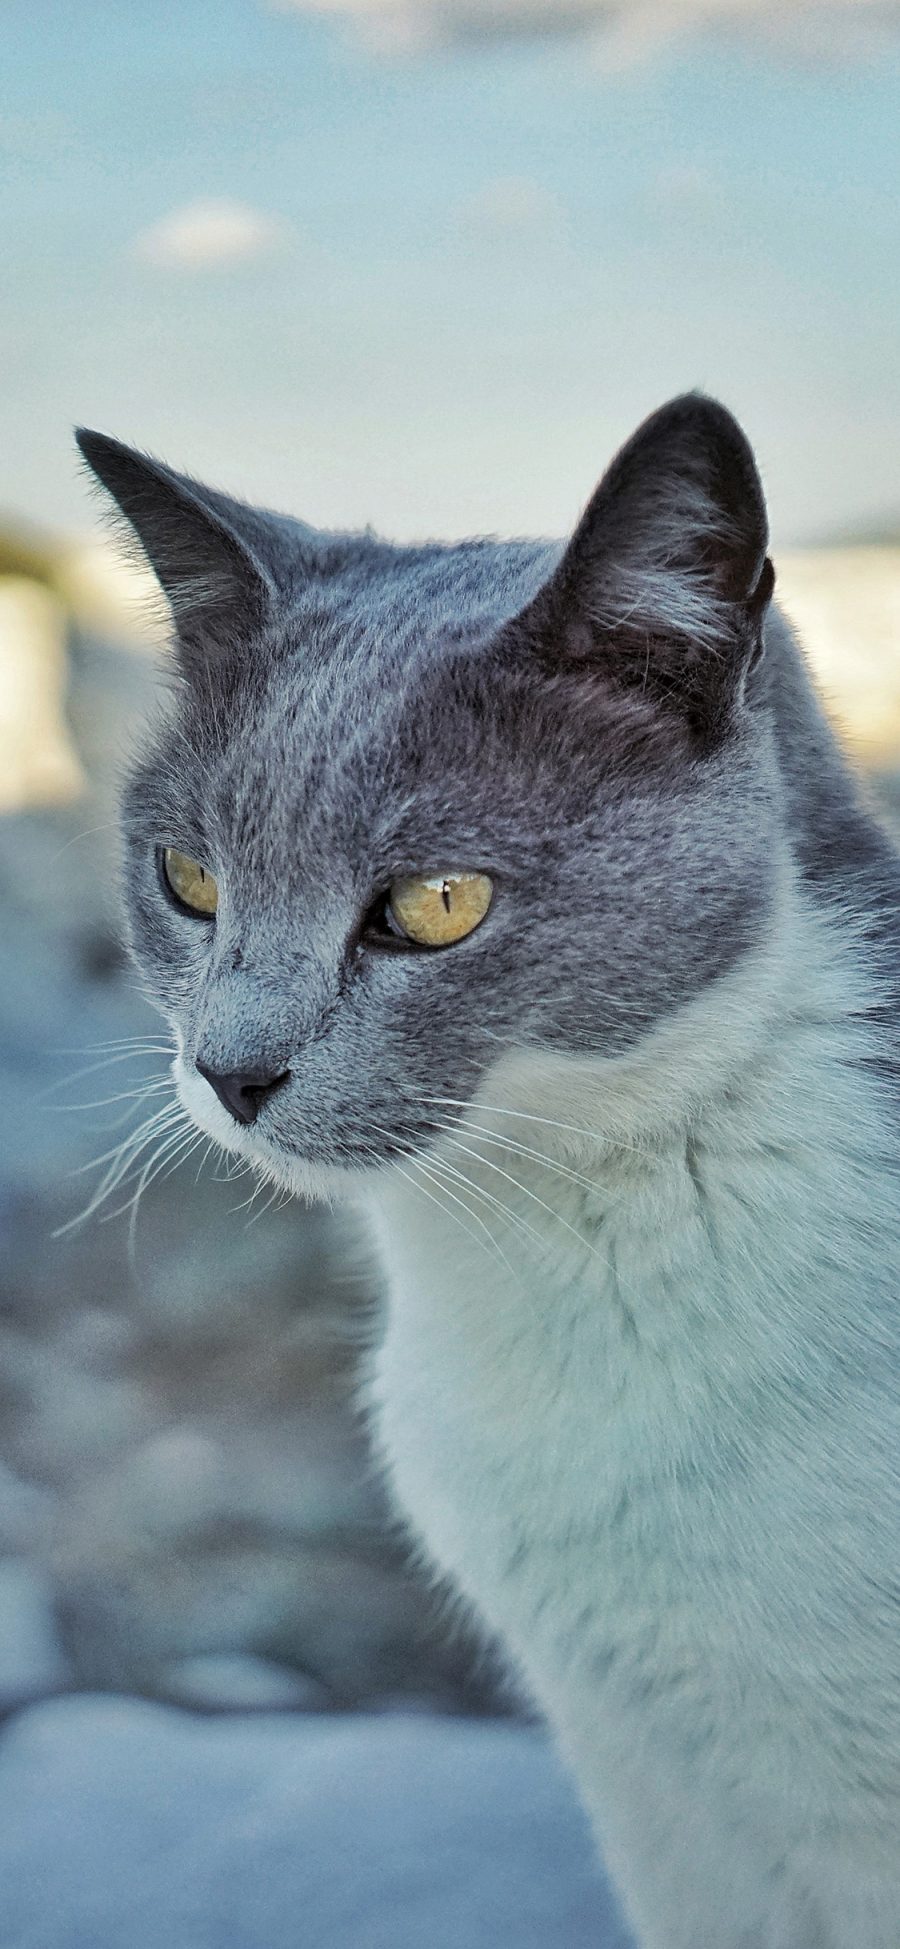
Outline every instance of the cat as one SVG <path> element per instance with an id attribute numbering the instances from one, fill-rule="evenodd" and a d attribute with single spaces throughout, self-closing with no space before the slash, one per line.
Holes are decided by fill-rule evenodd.
<path id="1" fill-rule="evenodd" d="M 97 433 L 80 432 L 81 451 L 141 544 L 173 609 L 178 684 L 123 792 L 126 927 L 139 970 L 176 1038 L 176 1091 L 195 1124 L 262 1173 L 304 1197 L 354 1200 L 368 1211 L 386 1272 L 386 1324 L 366 1385 L 376 1447 L 420 1551 L 500 1640 L 571 1765 L 641 1949 L 890 1949 L 900 1946 L 900 956 L 900 860 L 864 802 L 815 696 L 799 648 L 775 607 L 763 489 L 747 438 L 724 406 L 689 393 L 650 416 L 612 462 L 569 541 L 392 545 L 371 534 L 333 535 L 245 506 Z"/>

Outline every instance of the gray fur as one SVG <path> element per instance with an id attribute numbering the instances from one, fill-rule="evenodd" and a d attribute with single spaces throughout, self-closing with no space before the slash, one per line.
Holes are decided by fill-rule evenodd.
<path id="1" fill-rule="evenodd" d="M 509 1327 L 503 1373 L 554 1330 L 520 1396 L 538 1427 L 536 1386 L 558 1359 L 560 1422 L 592 1431 L 642 1387 L 672 1378 L 668 1453 L 643 1527 L 634 1514 L 635 1479 L 609 1492 L 611 1535 L 629 1524 L 664 1554 L 666 1496 L 675 1484 L 712 1515 L 731 1497 L 752 1543 L 756 1502 L 739 1503 L 750 1465 L 738 1444 L 720 1484 L 687 1458 L 695 1403 L 735 1393 L 717 1451 L 721 1462 L 750 1402 L 769 1400 L 760 1428 L 813 1398 L 825 1361 L 829 1403 L 847 1384 L 897 1357 L 897 1317 L 878 1314 L 894 1275 L 900 1169 L 896 1124 L 900 862 L 865 805 L 817 703 L 797 644 L 773 611 L 763 496 L 747 441 L 724 409 L 693 395 L 654 414 L 611 466 L 569 545 L 487 541 L 402 548 L 365 536 L 328 536 L 228 500 L 91 434 L 82 449 L 129 518 L 172 601 L 182 680 L 124 794 L 125 880 L 130 941 L 150 992 L 177 1035 L 185 1101 L 207 1123 L 196 1058 L 218 1071 L 291 1072 L 245 1141 L 210 1116 L 209 1128 L 261 1169 L 312 1192 L 394 1183 L 392 1159 L 447 1173 L 447 1132 L 471 1133 L 470 1106 L 488 1119 L 503 1078 L 512 1115 L 564 1131 L 558 1096 L 529 1096 L 532 1077 L 568 1075 L 591 1109 L 578 1166 L 595 1177 L 608 1278 L 616 1209 L 656 1209 L 636 1187 L 641 1156 L 702 1213 L 720 1371 L 683 1378 L 676 1332 L 708 1303 L 664 1268 L 664 1326 L 613 1270 L 624 1347 L 596 1368 L 561 1359 L 561 1328 L 497 1285 L 453 1385 L 433 1348 L 456 1360 L 453 1289 L 427 1296 L 428 1260 L 410 1250 L 421 1310 L 403 1296 L 406 1206 L 385 1192 L 386 1247 L 397 1256 L 394 1318 L 377 1387 L 388 1466 L 432 1553 L 515 1647 L 538 1643 L 559 1595 L 545 1586 L 522 1636 L 535 1562 L 548 1561 L 581 1597 L 540 1653 L 516 1652 L 571 1754 L 647 1944 L 701 1947 L 694 1902 L 712 1949 L 849 1949 L 815 1921 L 799 1865 L 781 1914 L 783 1784 L 735 1870 L 731 1827 L 707 1867 L 668 1868 L 667 1835 L 705 1750 L 700 1722 L 674 1761 L 669 1802 L 662 1758 L 679 1718 L 649 1651 L 665 1634 L 651 1612 L 617 1670 L 634 1669 L 634 1686 L 593 1733 L 593 1696 L 620 1683 L 603 1662 L 603 1525 L 585 1565 L 564 1495 L 540 1550 L 528 1527 L 546 1481 L 511 1494 L 522 1441 L 500 1448 L 506 1409 L 478 1411 L 478 1362 Z M 811 1176 L 798 1167 L 795 1207 L 773 1178 L 771 1224 L 734 1190 L 718 1210 L 707 1181 L 723 1181 L 746 1143 L 748 1176 L 782 1145 L 786 1188 L 805 1139 L 773 1135 L 791 1090 L 764 1081 L 807 1028 L 823 1106 L 847 1084 L 867 1146 L 873 1207 L 848 1274 L 846 1348 L 832 1325 L 805 1378 L 795 1349 L 815 1339 L 817 1292 L 830 1290 L 841 1217 L 825 1192 L 818 1233 Z M 489 916 L 467 940 L 437 952 L 370 943 L 363 918 L 396 875 L 461 868 L 489 872 L 496 890 Z M 446 1403 L 447 1467 L 428 1504 L 426 1448 L 404 1463 L 406 1371 L 425 1378 Z M 200 858 L 220 881 L 215 925 L 178 913 L 164 895 L 156 861 L 165 844 Z M 886 1675 L 879 1778 L 900 1784 L 900 1675 Z M 781 1022 L 777 968 L 811 945 L 809 1025 L 795 997 Z M 498 1499 L 483 1511 L 486 1568 L 455 1539 L 465 1506 L 496 1478 Z M 630 1774 L 633 1712 L 658 1721 L 659 1779 Z M 860 1918 L 858 1814 L 834 1901 Z M 857 1949 L 896 1949 L 883 1921 L 894 1897 L 879 1884 Z M 756 1293 L 777 1230 L 800 1283 L 784 1309 L 777 1273 Z M 570 1271 L 572 1333 L 595 1334 L 581 1260 Z M 622 1814 L 594 1776 L 598 1755 L 622 1752 Z M 664 1241 L 625 1232 L 616 1250 L 645 1271 Z M 563 1262 L 552 1228 L 538 1250 L 551 1289 Z M 800 1827 L 795 1861 L 819 1861 L 823 1832 Z M 579 1697 L 577 1728 L 560 1673 L 593 1671 Z M 885 1831 L 900 1812 L 881 1802 L 873 1848 L 883 1875 Z M 856 1152 L 845 1225 L 860 1230 Z M 662 1934 L 665 1885 L 684 1911 Z M 746 1927 L 737 1934 L 730 1909 L 747 1883 Z M 647 1591 L 668 1586 L 652 1555 L 643 1571 Z M 740 1639 L 716 1711 L 744 1667 Z M 880 1598 L 898 1625 L 896 1569 Z M 560 1178 L 536 1179 L 551 1218 Z M 554 1434 L 546 1482 L 562 1464 L 565 1438 Z M 690 1815 L 701 1835 L 719 1792 Z M 858 1487 L 866 1458 L 857 1445 L 847 1480 Z M 455 1198 L 491 1238 L 485 1209 Z M 766 1381 L 764 1351 L 787 1346 Z M 572 1454 L 571 1503 L 584 1485 Z M 890 1525 L 876 1500 L 873 1535 Z M 787 1699 L 784 1751 L 794 1751 Z"/>
<path id="2" fill-rule="evenodd" d="M 176 1018 L 188 1051 L 217 1069 L 291 1067 L 294 1081 L 278 1105 L 278 1141 L 300 1154 L 340 1161 L 378 1144 L 374 1122 L 410 1144 L 423 1134 L 422 1094 L 464 1094 L 504 1042 L 616 1051 L 730 963 L 763 925 L 783 811 L 769 714 L 743 710 L 733 737 L 699 756 L 678 708 L 663 711 L 639 680 L 619 681 L 615 656 L 633 656 L 638 616 L 629 617 L 626 647 L 605 619 L 596 632 L 596 656 L 580 642 L 568 656 L 554 615 L 543 629 L 535 616 L 570 570 L 549 544 L 479 542 L 397 549 L 367 536 L 315 537 L 283 519 L 248 512 L 153 465 L 140 494 L 122 492 L 123 460 L 114 444 L 83 436 L 84 451 L 126 508 L 174 603 L 188 685 L 125 796 L 130 928 L 151 992 Z M 451 955 L 365 955 L 353 948 L 354 929 L 375 894 L 397 874 L 449 862 L 489 869 L 498 889 L 489 920 Z M 246 637 L 235 644 L 235 599 L 229 590 L 219 635 L 209 608 L 201 660 L 192 603 L 184 655 L 185 544 L 195 547 L 194 506 L 201 495 L 210 509 L 209 552 L 218 563 L 220 518 L 246 535 Z M 157 843 L 173 843 L 209 863 L 225 890 L 220 926 L 210 932 L 166 908 L 152 857 Z M 651 615 L 641 624 L 640 668 L 658 631 L 660 539 L 652 522 L 630 560 L 623 550 L 616 586 L 651 578 Z M 721 636 L 708 658 L 715 695 L 745 651 L 725 638 L 718 592 L 709 586 L 707 625 Z M 689 559 L 671 573 L 671 605 L 697 613 L 705 585 Z M 696 514 L 697 482 L 676 471 L 671 521 L 683 495 Z M 270 579 L 268 613 L 258 620 L 259 559 Z M 645 483 L 651 518 L 662 491 L 652 468 Z M 179 534 L 182 492 L 191 518 Z M 779 659 L 796 655 L 780 638 Z"/>

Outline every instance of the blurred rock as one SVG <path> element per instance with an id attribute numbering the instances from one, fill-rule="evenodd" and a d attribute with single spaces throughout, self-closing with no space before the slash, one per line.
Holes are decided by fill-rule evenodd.
<path id="1" fill-rule="evenodd" d="M 66 649 L 68 621 L 64 606 L 50 590 L 22 577 L 0 576 L 0 813 L 32 805 L 55 804 L 79 797 L 87 783 L 64 717 L 64 693 L 68 678 Z"/>
<path id="2" fill-rule="evenodd" d="M 7 1409 L 8 1452 L 23 1474 L 60 1486 L 73 1483 L 73 1472 L 97 1467 L 111 1457 L 118 1457 L 150 1423 L 153 1409 L 134 1380 L 98 1377 L 69 1362 L 63 1349 L 7 1327 L 0 1331 L 0 1355 L 3 1384 L 12 1396 Z"/>
<path id="3" fill-rule="evenodd" d="M 777 597 L 798 629 L 813 670 L 834 721 L 859 761 L 873 768 L 889 768 L 900 760 L 900 547 L 848 547 L 789 552 L 777 557 Z"/>
<path id="4" fill-rule="evenodd" d="M 193 1719 L 158 1706 L 85 1698 L 32 1707 L 0 1737 L 0 1814 L 4 1859 L 0 1901 L 0 1937 L 6 1949 L 252 1949 L 590 1949 L 628 1949 L 632 1941 L 599 1865 L 571 1785 L 542 1736 L 527 1728 L 401 1717 Z"/>
<path id="5" fill-rule="evenodd" d="M 24 1479 L 0 1462 L 0 1557 L 7 1552 L 28 1551 L 35 1552 L 45 1546 L 48 1538 L 54 1504 L 52 1496 L 35 1484 Z"/>
<path id="6" fill-rule="evenodd" d="M 123 1362 L 135 1346 L 136 1334 L 134 1323 L 111 1307 L 87 1306 L 63 1322 L 57 1342 L 57 1352 L 63 1359 L 86 1372 L 108 1377 L 120 1370 Z"/>
<path id="7" fill-rule="evenodd" d="M 290 1531 L 226 1511 L 183 1529 L 177 1516 L 168 1534 L 159 1520 L 152 1533 L 114 1513 L 109 1521 L 85 1520 L 85 1510 L 66 1504 L 57 1549 L 50 1552 L 60 1636 L 77 1682 L 82 1688 L 133 1690 L 149 1696 L 171 1697 L 171 1667 L 187 1658 L 245 1654 L 269 1659 L 314 1679 L 333 1706 L 377 1706 L 384 1698 L 427 1697 L 436 1711 L 481 1710 L 492 1703 L 493 1676 L 487 1663 L 479 1667 L 471 1647 L 440 1622 L 430 1600 L 374 1518 L 368 1531 L 349 1523 L 318 1536 L 303 1535 L 304 1504 L 298 1497 Z"/>
<path id="8" fill-rule="evenodd" d="M 290 1668 L 250 1654 L 227 1654 L 219 1653 L 174 1661 L 160 1671 L 157 1688 L 160 1697 L 180 1706 L 206 1712 L 305 1711 L 322 1711 L 330 1706 L 331 1700 L 322 1686 Z"/>
<path id="9" fill-rule="evenodd" d="M 6 1714 L 29 1701 L 63 1689 L 70 1682 L 70 1674 L 59 1643 L 54 1621 L 52 1588 L 49 1579 L 22 1559 L 0 1559 L 0 1715 Z"/>

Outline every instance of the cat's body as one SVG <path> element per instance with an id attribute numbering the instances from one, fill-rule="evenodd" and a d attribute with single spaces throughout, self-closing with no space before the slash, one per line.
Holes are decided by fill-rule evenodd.
<path id="1" fill-rule="evenodd" d="M 233 887 L 204 943 L 183 919 L 178 970 L 147 880 L 137 890 L 132 921 L 140 958 L 178 1035 L 181 1099 L 210 1133 L 299 1189 L 350 1192 L 370 1209 L 388 1276 L 387 1328 L 368 1383 L 377 1440 L 397 1496 L 429 1558 L 502 1639 L 569 1756 L 643 1949 L 899 1949 L 900 1900 L 900 1088 L 892 1059 L 900 1029 L 900 862 L 860 803 L 784 623 L 770 616 L 762 665 L 756 658 L 770 580 L 753 466 L 720 410 L 695 400 L 663 410 L 620 457 L 564 557 L 520 545 L 409 556 L 359 552 L 296 582 L 290 625 L 318 648 L 305 687 L 273 630 L 281 713 L 276 737 L 269 679 L 216 681 L 189 603 L 181 626 L 189 695 L 178 737 L 139 774 L 128 813 L 133 852 L 186 840 Z M 495 874 L 489 917 L 458 947 L 399 955 L 363 932 L 340 958 L 360 892 L 317 889 L 309 858 L 334 860 L 335 801 L 340 801 L 342 867 L 366 853 L 369 879 L 465 865 Z M 179 609 L 171 549 L 173 480 L 102 444 L 87 453 L 138 529 Z M 249 862 L 269 872 L 296 830 L 312 836 L 290 883 L 309 925 L 301 945 L 276 902 L 249 927 Z M 251 1133 L 229 1121 L 221 1080 L 242 1068 L 277 1092 Z M 248 734 L 243 752 L 222 748 L 198 720 L 200 692 Z M 186 747 L 221 781 L 200 813 L 179 753 Z M 216 502 L 217 574 L 233 572 L 234 507 Z M 285 602 L 281 566 L 258 602 Z M 242 535 L 258 565 L 259 525 Z"/>
<path id="2" fill-rule="evenodd" d="M 516 1266 L 485 1265 L 485 1245 L 401 1183 L 378 1198 L 392 1304 L 374 1386 L 381 1442 L 400 1499 L 431 1554 L 507 1643 L 568 1752 L 642 1941 L 658 1949 L 891 1946 L 900 1941 L 897 1812 L 900 1801 L 900 1717 L 896 1502 L 879 1498 L 900 1453 L 900 1334 L 882 1255 L 900 1250 L 896 1225 L 873 1239 L 873 1213 L 896 1204 L 883 1125 L 857 1069 L 856 972 L 822 922 L 801 920 L 780 962 L 751 964 L 615 1068 L 559 1056 L 496 1071 L 489 1101 L 536 1106 L 514 1135 L 592 1181 L 591 1191 L 527 1157 L 464 1133 L 469 1154 L 448 1156 L 531 1228 L 524 1241 L 486 1204 L 473 1203 Z M 512 1123 L 474 1107 L 472 1120 L 501 1141 Z M 768 1047 L 761 1065 L 750 1056 L 764 996 Z M 618 1133 L 592 1142 L 546 1121 Z M 881 1903 L 880 1930 L 865 1933 L 866 1902 Z M 817 955 L 833 963 L 816 979 Z"/>

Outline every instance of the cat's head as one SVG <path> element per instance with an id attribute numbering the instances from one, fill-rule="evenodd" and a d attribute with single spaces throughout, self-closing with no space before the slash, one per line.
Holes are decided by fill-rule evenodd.
<path id="1" fill-rule="evenodd" d="M 177 678 L 170 707 L 124 791 L 125 894 L 130 942 L 148 989 L 178 1038 L 177 1087 L 192 1117 L 222 1143 L 298 1188 L 325 1188 L 337 1172 L 369 1170 L 425 1146 L 511 1052 L 561 1052 L 615 1062 L 727 972 L 765 930 L 773 883 L 774 792 L 763 672 L 757 670 L 771 582 L 763 495 L 747 440 L 724 408 L 695 394 L 671 402 L 644 424 L 611 464 L 568 545 L 490 541 L 396 548 L 369 535 L 331 535 L 239 504 L 93 432 L 78 436 L 85 457 L 134 530 L 173 608 Z"/>

